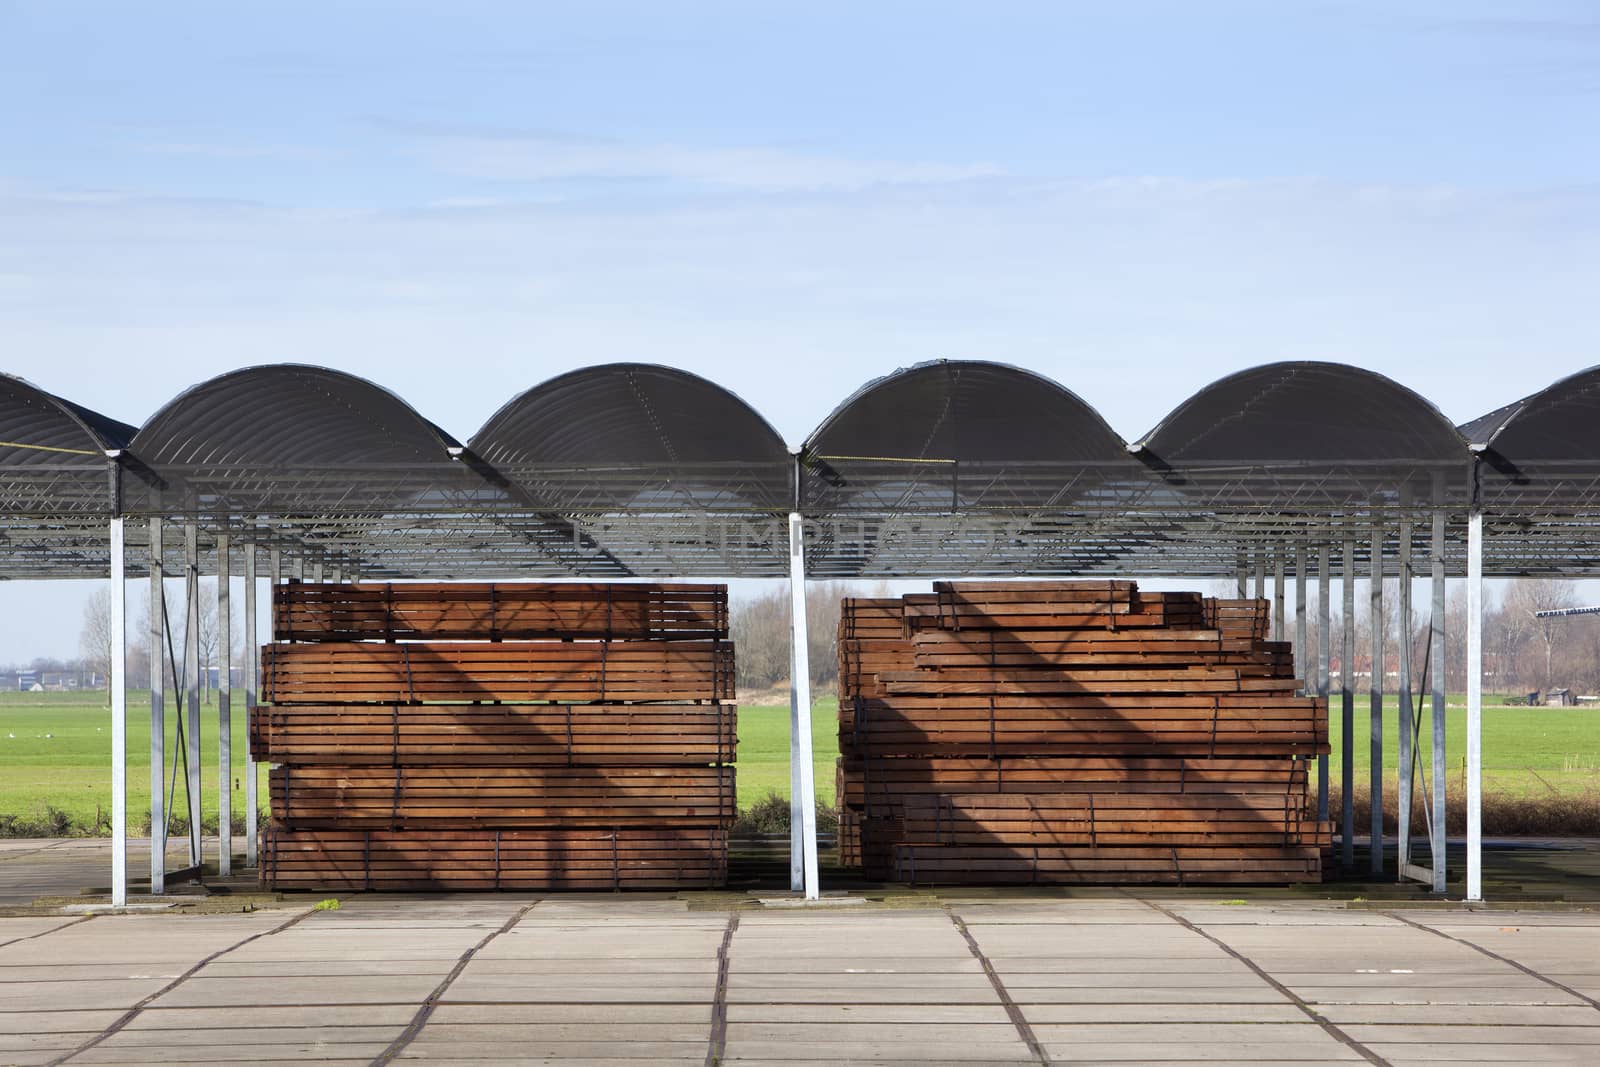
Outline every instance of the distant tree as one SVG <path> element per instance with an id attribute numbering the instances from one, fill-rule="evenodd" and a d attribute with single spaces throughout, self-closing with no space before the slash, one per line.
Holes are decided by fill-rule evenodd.
<path id="1" fill-rule="evenodd" d="M 766 689 L 789 680 L 790 672 L 790 641 L 791 607 L 788 587 L 780 586 L 765 593 L 736 602 L 732 608 L 731 631 L 736 650 L 736 681 L 742 689 Z M 857 594 L 847 582 L 809 583 L 807 590 L 808 657 L 813 687 L 825 687 L 837 678 L 838 666 L 837 632 L 843 598 Z"/>
<path id="2" fill-rule="evenodd" d="M 1509 584 L 1502 605 L 1502 624 L 1509 629 L 1516 628 L 1532 646 L 1538 666 L 1536 676 L 1540 689 L 1550 689 L 1554 683 L 1553 667 L 1557 646 L 1573 634 L 1569 621 L 1560 617 L 1538 619 L 1537 612 L 1576 606 L 1575 583 L 1565 581 L 1517 579 Z M 1523 677 L 1524 687 L 1529 679 Z"/>
<path id="3" fill-rule="evenodd" d="M 110 590 L 102 585 L 90 597 L 84 606 L 83 617 L 79 640 L 80 653 L 86 667 L 102 678 L 109 678 L 113 653 L 113 634 Z"/>

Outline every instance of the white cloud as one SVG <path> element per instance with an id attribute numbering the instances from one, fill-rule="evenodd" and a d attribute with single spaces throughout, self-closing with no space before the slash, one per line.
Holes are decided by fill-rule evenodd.
<path id="1" fill-rule="evenodd" d="M 413 129 L 427 161 L 446 174 L 483 179 L 532 182 L 569 179 L 662 180 L 757 191 L 857 190 L 879 185 L 936 184 L 998 176 L 1001 169 L 986 163 L 963 164 L 869 160 L 760 147 L 698 147 L 668 143 L 640 143 L 544 134 Z"/>

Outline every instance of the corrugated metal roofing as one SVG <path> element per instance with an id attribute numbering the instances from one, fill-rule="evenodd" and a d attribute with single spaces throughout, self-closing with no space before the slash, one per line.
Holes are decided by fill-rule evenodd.
<path id="1" fill-rule="evenodd" d="M 1459 428 L 1452 427 L 1426 399 L 1382 375 L 1336 363 L 1272 363 L 1223 378 L 1182 403 L 1131 450 L 1090 404 L 1048 378 L 997 362 L 943 361 L 916 365 L 868 383 L 837 407 L 792 457 L 768 422 L 730 391 L 685 371 L 633 362 L 590 367 L 546 381 L 508 401 L 463 448 L 394 393 L 356 376 L 313 366 L 275 365 L 227 373 L 183 392 L 137 430 L 13 378 L 0 378 L 0 530 L 12 543 L 0 574 L 91 574 L 104 563 L 103 521 L 113 508 L 110 450 L 122 449 L 123 513 L 249 526 L 251 534 L 387 575 L 775 575 L 788 567 L 782 517 L 796 502 L 815 527 L 814 573 L 838 576 L 947 574 L 1232 573 L 1237 552 L 1357 538 L 1406 514 L 1420 525 L 1436 500 L 1451 514 L 1447 551 L 1455 567 L 1460 518 L 1475 498 L 1489 513 L 1491 573 L 1600 573 L 1600 369 L 1586 370 Z"/>

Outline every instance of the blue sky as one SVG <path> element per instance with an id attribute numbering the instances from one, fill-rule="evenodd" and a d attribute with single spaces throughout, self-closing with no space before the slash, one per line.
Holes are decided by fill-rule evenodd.
<path id="1" fill-rule="evenodd" d="M 117 4 L 0 2 L 0 368 L 135 423 L 190 383 L 240 365 L 292 359 L 338 366 L 380 380 L 462 439 L 513 393 L 576 365 L 624 358 L 682 365 L 735 388 L 796 442 L 864 379 L 936 357 L 1001 359 L 1052 375 L 1096 405 L 1123 436 L 1136 439 L 1203 383 L 1251 364 L 1286 358 L 1338 359 L 1377 369 L 1428 395 L 1459 422 L 1600 360 L 1594 294 L 1600 287 L 1600 11 L 1591 3 L 582 3 Z M 58 648 L 76 646 L 75 605 Z M 0 628 L 0 661 L 19 635 Z"/>

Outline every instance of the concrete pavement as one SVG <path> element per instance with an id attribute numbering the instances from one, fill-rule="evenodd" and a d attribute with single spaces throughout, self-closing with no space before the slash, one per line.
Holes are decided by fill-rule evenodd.
<path id="1" fill-rule="evenodd" d="M 334 911 L 305 906 L 240 913 L 0 917 L 0 1063 L 318 1062 L 786 1064 L 872 1062 L 935 1064 L 1137 1063 L 1600 1063 L 1600 914 L 1584 911 L 1369 910 L 1336 902 L 1276 901 L 1245 903 L 1158 893 L 1079 900 L 943 898 L 942 906 L 765 909 L 733 897 L 560 896 L 354 897 Z"/>

